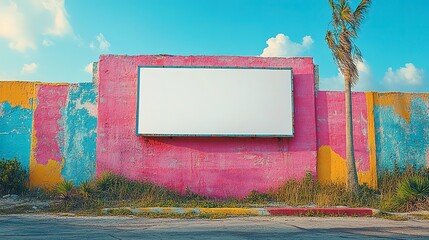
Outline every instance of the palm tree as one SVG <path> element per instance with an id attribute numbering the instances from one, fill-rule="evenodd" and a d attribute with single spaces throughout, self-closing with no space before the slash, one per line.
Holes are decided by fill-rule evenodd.
<path id="1" fill-rule="evenodd" d="M 352 191 L 359 192 L 359 188 L 354 155 L 353 133 L 352 116 L 352 109 L 351 88 L 356 85 L 359 76 L 358 75 L 357 63 L 363 59 L 359 48 L 355 45 L 354 40 L 358 37 L 357 33 L 364 18 L 371 4 L 372 0 L 361 0 L 359 4 L 353 12 L 350 6 L 349 0 L 328 0 L 332 9 L 332 22 L 330 23 L 331 29 L 327 31 L 325 39 L 332 52 L 334 60 L 344 77 L 345 91 L 346 115 L 346 154 L 347 176 L 347 188 Z"/>

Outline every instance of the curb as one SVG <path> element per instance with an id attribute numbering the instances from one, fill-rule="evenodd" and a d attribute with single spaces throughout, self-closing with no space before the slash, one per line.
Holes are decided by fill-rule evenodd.
<path id="1" fill-rule="evenodd" d="M 368 208 L 192 208 L 170 207 L 156 207 L 140 208 L 122 207 L 120 208 L 106 208 L 102 209 L 102 213 L 108 213 L 117 210 L 128 210 L 133 213 L 155 213 L 178 214 L 184 214 L 188 213 L 199 214 L 203 213 L 210 214 L 219 214 L 239 216 L 248 215 L 262 216 L 277 215 L 295 216 L 300 215 L 309 215 L 314 214 L 318 215 L 341 216 L 373 216 L 373 210 Z"/>
<path id="2" fill-rule="evenodd" d="M 307 215 L 314 214 L 319 215 L 342 216 L 373 216 L 373 210 L 368 208 L 271 208 L 266 210 L 272 215 L 286 215 L 290 216 L 303 215 Z"/>

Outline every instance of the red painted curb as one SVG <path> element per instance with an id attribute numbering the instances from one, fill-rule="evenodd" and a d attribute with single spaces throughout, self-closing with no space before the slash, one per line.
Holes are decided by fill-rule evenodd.
<path id="1" fill-rule="evenodd" d="M 372 209 L 364 208 L 270 208 L 266 210 L 272 215 L 300 215 L 313 214 L 330 215 L 353 216 L 371 216 L 373 213 Z"/>

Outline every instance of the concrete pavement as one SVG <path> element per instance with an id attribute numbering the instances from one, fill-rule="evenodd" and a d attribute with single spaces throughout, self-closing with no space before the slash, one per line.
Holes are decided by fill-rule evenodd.
<path id="1" fill-rule="evenodd" d="M 297 239 L 373 239 L 377 238 L 394 239 L 429 239 L 429 220 L 394 221 L 369 217 L 302 217 L 280 216 L 238 217 L 222 219 L 182 219 L 130 217 L 107 216 L 99 217 L 65 217 L 44 214 L 42 215 L 6 215 L 0 216 L 0 239 L 141 239 L 284 239 L 288 238 Z"/>

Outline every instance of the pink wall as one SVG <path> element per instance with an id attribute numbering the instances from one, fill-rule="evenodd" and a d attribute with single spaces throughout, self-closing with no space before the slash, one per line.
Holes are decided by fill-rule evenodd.
<path id="1" fill-rule="evenodd" d="M 42 187 L 51 188 L 57 186 L 55 185 L 64 180 L 61 175 L 61 171 L 64 165 L 64 158 L 63 154 L 64 144 L 64 130 L 65 124 L 63 120 L 63 113 L 66 107 L 68 91 L 68 86 L 65 84 L 44 84 L 40 83 L 35 85 L 35 100 L 33 103 L 34 114 L 33 115 L 33 125 L 31 142 L 30 163 L 30 186 L 35 187 Z"/>
<path id="2" fill-rule="evenodd" d="M 337 153 L 344 158 L 346 154 L 345 141 L 345 113 L 344 92 L 321 92 L 318 93 L 317 102 L 317 118 L 319 127 L 318 132 L 319 136 L 318 146 L 329 145 Z M 365 93 L 353 93 L 352 97 L 353 105 L 353 118 L 355 153 L 357 164 L 361 170 L 369 170 L 369 151 L 367 141 L 367 106 Z"/>
<path id="3" fill-rule="evenodd" d="M 330 91 L 332 92 L 319 91 L 316 100 L 317 131 L 318 137 L 317 145 L 318 149 L 318 159 L 317 172 L 319 181 L 324 182 L 332 181 L 345 182 L 346 176 L 346 172 L 345 119 L 345 99 L 344 92 L 340 92 Z M 375 161 L 375 139 L 373 119 L 373 109 L 372 93 L 353 93 L 352 96 L 355 159 L 360 183 L 366 183 L 375 188 L 376 186 Z"/>
<path id="4" fill-rule="evenodd" d="M 33 147 L 34 154 L 38 164 L 46 165 L 49 159 L 58 162 L 62 162 L 63 160 L 61 148 L 60 144 L 63 145 L 63 137 L 59 135 L 64 132 L 64 124 L 60 124 L 60 123 L 66 103 L 68 91 L 68 85 L 43 85 L 41 84 L 36 86 L 37 90 L 37 101 L 34 113 L 34 129 L 33 131 L 37 140 Z"/>
<path id="5" fill-rule="evenodd" d="M 264 191 L 280 185 L 288 178 L 302 178 L 307 170 L 316 175 L 316 161 L 317 155 L 314 80 L 314 67 L 312 58 L 271 58 L 249 57 L 179 56 L 122 56 L 106 55 L 100 57 L 99 68 L 99 97 L 97 151 L 97 176 L 106 171 L 116 172 L 134 180 L 147 180 L 183 192 L 188 188 L 193 192 L 220 198 L 231 197 L 243 197 L 253 190 Z M 295 134 L 294 138 L 228 138 L 206 137 L 146 137 L 136 136 L 136 110 L 138 69 L 139 65 L 164 66 L 218 66 L 241 67 L 293 67 L 294 87 L 294 110 Z"/>

